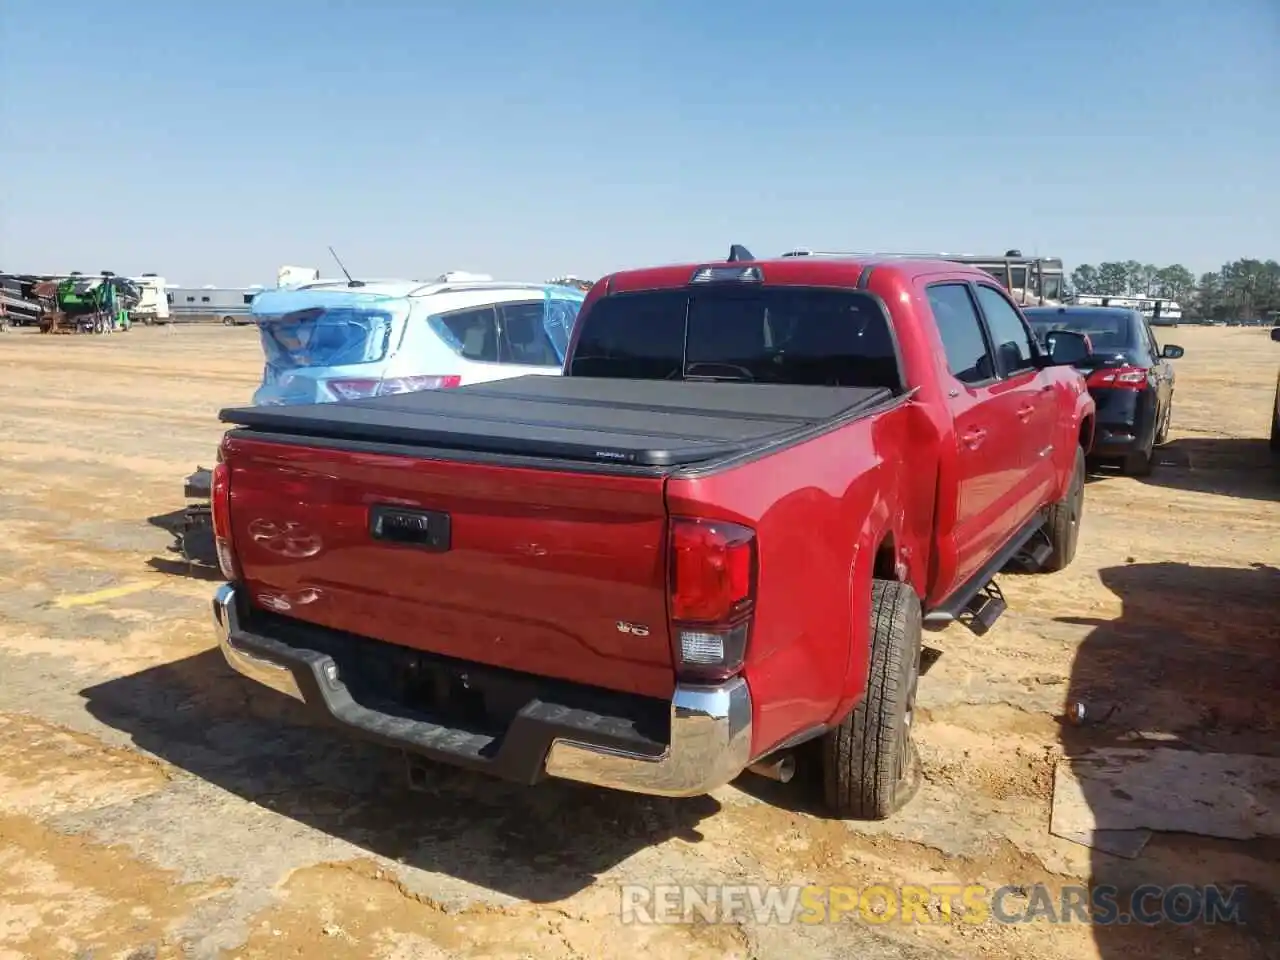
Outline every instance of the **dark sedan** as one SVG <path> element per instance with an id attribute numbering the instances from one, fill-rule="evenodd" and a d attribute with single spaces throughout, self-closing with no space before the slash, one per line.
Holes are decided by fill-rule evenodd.
<path id="1" fill-rule="evenodd" d="M 1051 330 L 1067 330 L 1088 336 L 1094 354 L 1079 366 L 1098 409 L 1093 458 L 1120 461 L 1125 472 L 1144 476 L 1152 470 L 1154 447 L 1165 441 L 1169 431 L 1175 382 L 1173 366 L 1168 362 L 1185 354 L 1182 347 L 1170 344 L 1160 347 L 1147 320 L 1138 311 L 1125 308 L 1070 306 L 1025 308 L 1024 313 L 1040 338 Z"/>

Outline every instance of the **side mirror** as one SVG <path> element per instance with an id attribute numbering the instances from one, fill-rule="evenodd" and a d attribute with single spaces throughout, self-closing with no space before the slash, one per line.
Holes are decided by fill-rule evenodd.
<path id="1" fill-rule="evenodd" d="M 1280 326 L 1276 327 L 1273 327 L 1270 334 L 1272 340 L 1276 342 L 1280 342 Z"/>
<path id="2" fill-rule="evenodd" d="M 1075 365 L 1088 359 L 1092 354 L 1091 346 L 1086 336 L 1072 331 L 1060 330 L 1052 330 L 1045 334 L 1045 342 L 1051 363 L 1055 365 Z"/>
<path id="3" fill-rule="evenodd" d="M 1161 357 L 1167 359 L 1179 359 L 1184 355 L 1185 351 L 1181 346 L 1171 344 L 1167 344 L 1162 348 Z"/>

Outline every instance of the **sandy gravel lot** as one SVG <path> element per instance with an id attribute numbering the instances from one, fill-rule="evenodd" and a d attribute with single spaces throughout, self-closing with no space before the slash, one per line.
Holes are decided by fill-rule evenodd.
<path id="1" fill-rule="evenodd" d="M 214 577 L 180 563 L 156 519 L 182 508 L 182 477 L 213 459 L 219 407 L 247 402 L 261 367 L 252 328 L 180 327 L 101 337 L 0 333 L 0 960 L 67 958 L 573 958 L 633 957 L 894 958 L 991 957 L 1006 960 L 1280 957 L 1280 840 L 1230 841 L 1160 834 L 1132 861 L 1097 853 L 1048 833 L 1054 762 L 1066 750 L 1146 736 L 1198 750 L 1280 755 L 1280 478 L 1263 441 L 1280 353 L 1261 330 L 1162 330 L 1162 339 L 1184 345 L 1171 439 L 1152 478 L 1098 477 L 1088 485 L 1086 523 L 1076 564 L 1061 575 L 1004 577 L 1010 613 L 983 639 L 956 628 L 927 638 L 940 654 L 921 683 L 924 786 L 900 817 L 874 826 L 823 819 L 798 788 L 747 777 L 709 797 L 675 803 L 553 783 L 525 790 L 443 768 L 429 793 L 409 793 L 395 756 L 308 724 L 291 702 L 276 702 L 230 673 L 212 644 L 206 611 Z M 1248 923 L 1236 926 L 994 924 L 865 922 L 855 912 L 839 923 L 623 925 L 618 918 L 621 883 L 920 884 L 1146 883 L 1248 884 Z M 1078 728 L 1060 723 L 1066 702 L 1081 698 L 1107 722 Z"/>

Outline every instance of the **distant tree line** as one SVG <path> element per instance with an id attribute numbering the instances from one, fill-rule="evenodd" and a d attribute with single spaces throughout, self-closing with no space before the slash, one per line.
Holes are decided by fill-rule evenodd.
<path id="1" fill-rule="evenodd" d="M 1219 271 L 1202 274 L 1198 279 L 1181 263 L 1163 267 L 1133 261 L 1084 264 L 1072 271 L 1068 285 L 1071 293 L 1119 296 L 1148 296 L 1174 299 L 1182 306 L 1186 317 L 1212 319 L 1252 319 L 1280 312 L 1280 264 L 1276 261 L 1244 258 L 1223 265 Z"/>

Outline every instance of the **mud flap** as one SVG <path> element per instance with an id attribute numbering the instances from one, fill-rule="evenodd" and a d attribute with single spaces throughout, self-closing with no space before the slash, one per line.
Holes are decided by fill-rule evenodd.
<path id="1" fill-rule="evenodd" d="M 186 478 L 184 484 L 184 497 L 198 502 L 188 505 L 183 512 L 182 524 L 175 533 L 176 546 L 183 559 L 189 564 L 217 566 L 216 552 L 214 547 L 211 512 L 212 471 L 197 466 L 197 470 Z"/>

